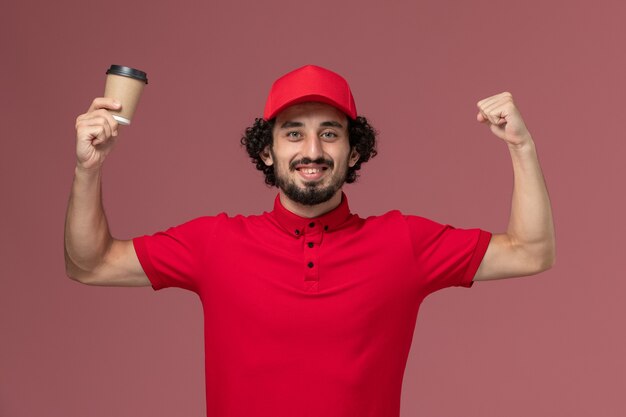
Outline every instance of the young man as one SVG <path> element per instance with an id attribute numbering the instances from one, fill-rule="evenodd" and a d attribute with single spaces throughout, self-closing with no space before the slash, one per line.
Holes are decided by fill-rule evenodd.
<path id="1" fill-rule="evenodd" d="M 375 133 L 365 118 L 359 116 L 347 82 L 339 75 L 317 66 L 305 66 L 280 77 L 271 88 L 263 117 L 247 129 L 242 141 L 257 168 L 264 172 L 266 182 L 279 188 L 273 211 L 256 216 L 205 216 L 157 234 L 122 242 L 111 237 L 101 203 L 101 166 L 117 137 L 117 123 L 106 110 L 119 107 L 112 99 L 96 98 L 87 113 L 77 118 L 77 166 L 67 214 L 65 243 L 67 272 L 71 278 L 90 285 L 151 286 L 156 289 L 175 286 L 197 292 L 204 306 L 207 412 L 209 416 L 399 416 L 401 384 L 419 306 L 428 294 L 448 286 L 470 286 L 475 281 L 536 274 L 554 264 L 555 243 L 550 205 L 533 141 L 508 92 L 479 101 L 477 119 L 507 144 L 512 158 L 515 182 L 510 222 L 506 233 L 492 235 L 479 229 L 461 230 L 396 211 L 365 219 L 351 213 L 341 185 L 354 181 L 360 165 L 375 155 Z"/>

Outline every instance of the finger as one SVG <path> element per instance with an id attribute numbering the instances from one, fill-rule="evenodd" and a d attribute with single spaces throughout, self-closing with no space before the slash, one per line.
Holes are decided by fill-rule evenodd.
<path id="1" fill-rule="evenodd" d="M 96 119 L 101 119 L 101 118 L 105 119 L 110 127 L 112 136 L 117 136 L 119 124 L 113 117 L 109 111 L 103 109 L 99 109 L 87 114 L 78 117 L 82 120 L 89 121 Z"/>
<path id="2" fill-rule="evenodd" d="M 491 96 L 479 101 L 477 104 L 478 107 L 484 109 L 488 107 L 501 100 L 501 98 L 499 94 Z"/>
<path id="3" fill-rule="evenodd" d="M 476 105 L 480 108 L 484 108 L 491 104 L 496 100 L 497 100 L 497 96 L 491 96 L 479 101 Z"/>
<path id="4" fill-rule="evenodd" d="M 483 110 L 483 111 L 488 117 L 492 124 L 501 125 L 505 123 L 507 118 L 510 114 L 512 110 L 513 103 L 504 98 L 493 102 L 487 105 Z"/>
<path id="5" fill-rule="evenodd" d="M 491 124 L 495 124 L 499 120 L 498 116 L 494 114 L 493 109 L 494 108 L 484 107 L 480 107 L 477 116 L 477 120 L 480 122 L 487 122 Z"/>
<path id="6" fill-rule="evenodd" d="M 100 144 L 105 143 L 107 139 L 105 128 L 103 125 L 89 125 L 83 127 L 80 132 L 79 137 L 79 143 L 83 141 L 87 142 L 92 146 L 96 146 Z"/>
<path id="7" fill-rule="evenodd" d="M 500 126 L 507 123 L 506 115 L 499 110 L 495 110 L 487 114 L 488 115 L 489 121 L 494 125 Z"/>
<path id="8" fill-rule="evenodd" d="M 90 128 L 102 128 L 99 130 L 97 130 L 97 134 L 92 141 L 92 144 L 95 145 L 102 143 L 109 139 L 112 135 L 112 130 L 106 118 L 101 116 L 87 120 L 87 126 Z"/>
<path id="9" fill-rule="evenodd" d="M 498 97 L 493 96 L 486 99 L 482 100 L 478 103 L 479 112 L 482 120 L 479 119 L 479 121 L 485 122 L 487 121 L 492 124 L 497 124 L 499 117 L 494 115 L 494 111 L 499 107 Z"/>
<path id="10" fill-rule="evenodd" d="M 91 117 L 82 119 L 77 126 L 77 136 L 78 140 L 85 140 L 91 142 L 92 145 L 103 143 L 110 138 L 116 136 L 114 128 L 111 124 L 110 119 L 115 124 L 114 119 L 107 114 L 108 112 L 103 109 L 101 114 L 91 113 Z M 94 132 L 98 132 L 95 135 Z"/>
<path id="11" fill-rule="evenodd" d="M 119 124 L 112 116 L 111 113 L 103 108 L 101 109 L 94 109 L 96 110 L 90 108 L 88 112 L 80 115 L 76 118 L 75 127 L 77 131 L 82 123 L 82 122 L 87 121 L 96 117 L 102 117 L 106 118 L 111 129 L 113 136 L 117 136 Z M 97 103 L 95 102 L 100 99 L 95 99 L 93 103 Z M 117 108 L 121 107 L 118 102 Z M 117 107 L 114 103 L 112 107 Z M 105 100 L 110 100 L 109 98 Z"/>
<path id="12" fill-rule="evenodd" d="M 511 99 L 512 101 L 512 95 L 510 92 L 506 91 L 505 92 L 499 93 L 485 98 L 479 101 L 478 104 L 479 106 L 485 104 L 485 105 L 489 103 L 490 102 L 497 101 L 503 99 Z"/>
<path id="13" fill-rule="evenodd" d="M 494 108 L 499 106 L 502 105 L 503 101 L 501 97 L 497 96 L 493 96 L 481 101 L 478 107 L 484 112 L 486 113 L 490 111 Z"/>
<path id="14" fill-rule="evenodd" d="M 99 109 L 103 109 L 118 110 L 121 108 L 121 104 L 116 100 L 112 98 L 104 97 L 94 98 L 87 112 L 88 113 Z"/>
<path id="15" fill-rule="evenodd" d="M 478 108 L 482 110 L 483 112 L 488 113 L 495 107 L 505 105 L 509 103 L 513 104 L 513 99 L 511 93 L 507 92 L 504 92 L 499 94 L 486 98 L 482 100 L 477 103 Z"/>
<path id="16" fill-rule="evenodd" d="M 93 139 L 91 143 L 94 147 L 101 145 L 107 145 L 112 143 L 117 139 L 107 132 L 107 128 L 104 126 L 93 126 L 96 130 L 97 134 Z"/>
<path id="17" fill-rule="evenodd" d="M 110 112 L 106 110 L 98 110 L 96 113 L 100 115 L 106 119 L 111 129 L 111 133 L 113 137 L 118 135 L 118 129 L 119 125 L 118 121 L 114 118 Z"/>

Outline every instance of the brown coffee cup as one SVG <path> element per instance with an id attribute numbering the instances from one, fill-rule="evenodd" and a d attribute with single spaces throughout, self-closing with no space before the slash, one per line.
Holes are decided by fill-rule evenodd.
<path id="1" fill-rule="evenodd" d="M 117 65 L 112 65 L 106 72 L 107 76 L 104 97 L 113 98 L 121 103 L 121 109 L 116 111 L 114 110 L 109 110 L 112 114 L 113 118 L 123 125 L 128 125 L 130 124 L 144 87 L 148 82 L 146 73 L 142 71 L 128 67 Z"/>

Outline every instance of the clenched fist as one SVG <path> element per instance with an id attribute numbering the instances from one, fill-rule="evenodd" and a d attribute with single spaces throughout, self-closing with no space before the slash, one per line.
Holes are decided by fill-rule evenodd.
<path id="1" fill-rule="evenodd" d="M 477 121 L 488 124 L 492 132 L 511 146 L 520 147 L 533 141 L 519 111 L 515 105 L 511 93 L 504 92 L 484 99 L 477 103 L 479 110 L 477 117 Z"/>
<path id="2" fill-rule="evenodd" d="M 76 145 L 77 161 L 78 166 L 85 169 L 96 169 L 101 167 L 106 157 L 114 145 L 118 132 L 118 123 L 106 109 L 117 110 L 121 108 L 121 105 L 111 98 L 95 98 L 87 112 L 77 117 L 76 121 L 77 141 Z"/>

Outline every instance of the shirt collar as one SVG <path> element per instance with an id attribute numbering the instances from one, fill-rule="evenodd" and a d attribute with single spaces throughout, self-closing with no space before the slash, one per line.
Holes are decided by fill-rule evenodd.
<path id="1" fill-rule="evenodd" d="M 346 195 L 342 191 L 342 196 L 340 204 L 332 210 L 320 216 L 313 218 L 307 218 L 299 216 L 286 209 L 280 202 L 280 195 L 277 195 L 274 204 L 274 209 L 271 214 L 278 224 L 286 231 L 294 237 L 302 236 L 314 224 L 327 232 L 335 230 L 345 223 L 353 216 L 350 212 Z"/>

